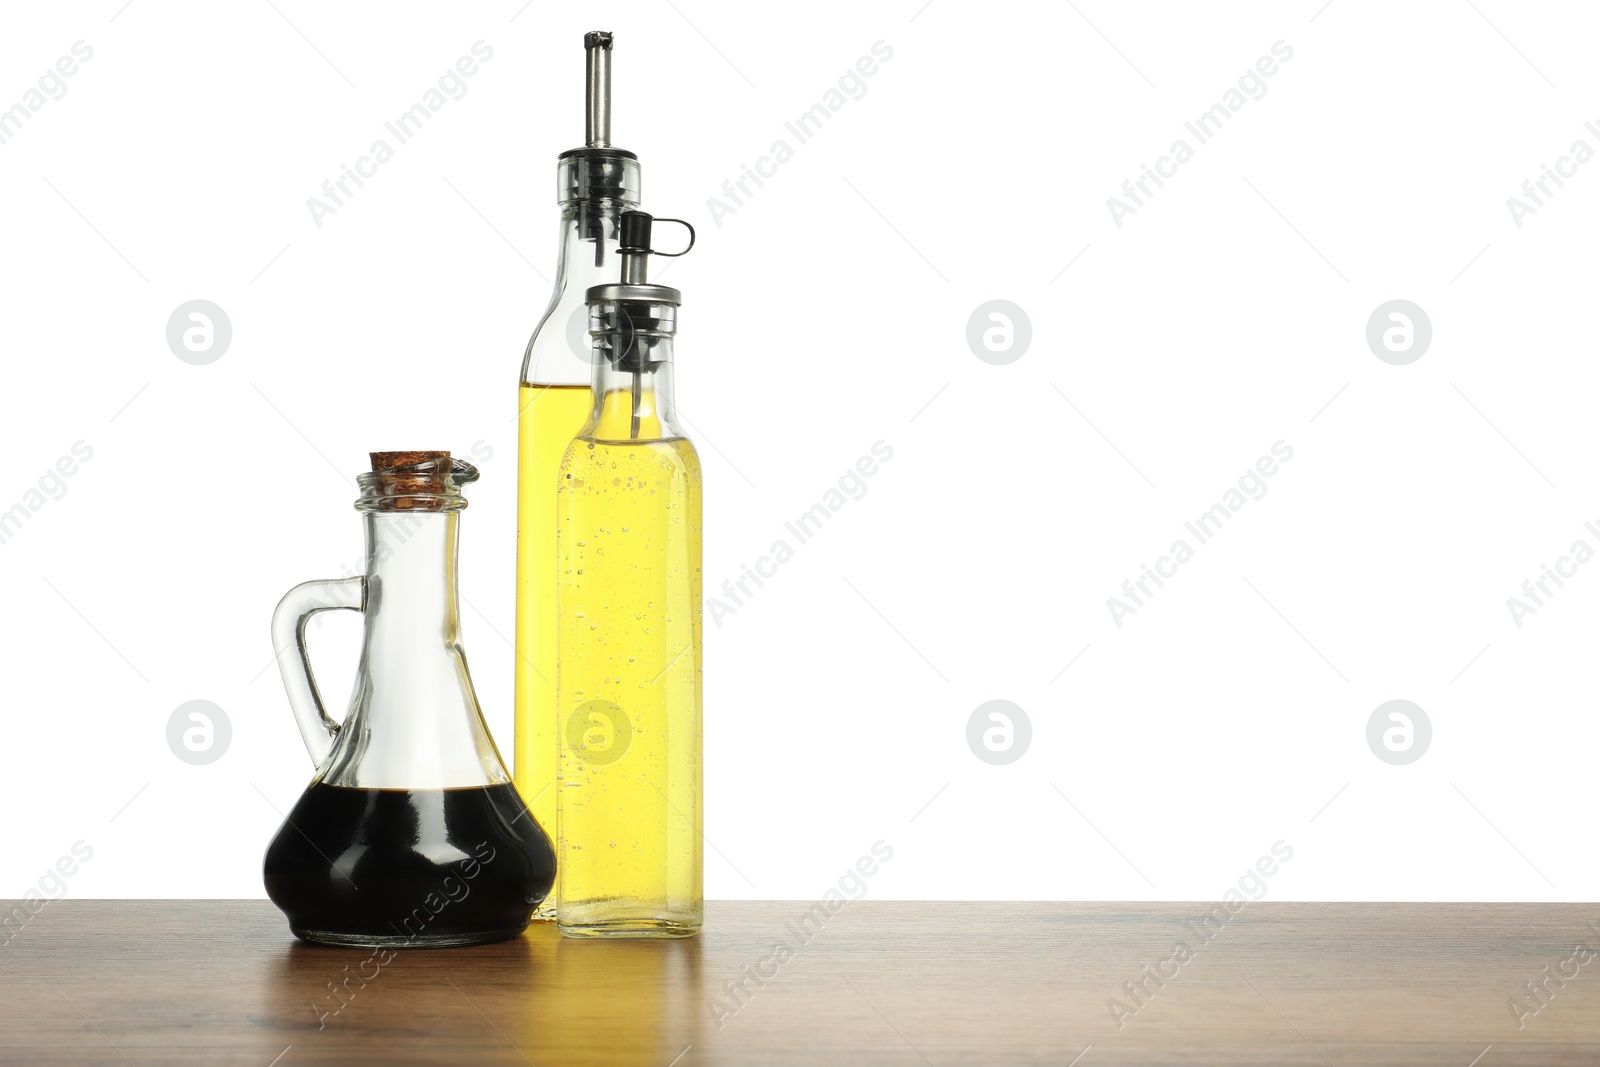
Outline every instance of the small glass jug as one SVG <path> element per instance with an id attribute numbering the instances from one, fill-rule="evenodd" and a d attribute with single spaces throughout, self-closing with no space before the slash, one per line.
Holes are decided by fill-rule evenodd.
<path id="1" fill-rule="evenodd" d="M 292 932 L 307 941 L 362 947 L 436 947 L 500 941 L 520 934 L 554 882 L 555 858 L 550 839 L 530 814 L 507 773 L 482 716 L 459 639 L 456 569 L 462 486 L 479 477 L 474 466 L 442 452 L 372 453 L 372 471 L 358 477 L 366 536 L 366 569 L 360 577 L 303 583 L 286 594 L 274 613 L 272 627 L 282 678 L 317 773 L 267 849 L 263 873 L 269 898 L 288 916 Z M 306 655 L 305 626 L 313 614 L 331 609 L 353 609 L 365 613 L 364 643 L 349 712 L 341 724 L 327 716 Z"/>

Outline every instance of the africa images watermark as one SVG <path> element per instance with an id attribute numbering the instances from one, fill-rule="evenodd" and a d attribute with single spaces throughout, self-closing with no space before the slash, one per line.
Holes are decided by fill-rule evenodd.
<path id="1" fill-rule="evenodd" d="M 410 944 L 425 933 L 430 923 L 451 904 L 463 902 L 470 894 L 470 884 L 496 856 L 496 851 L 486 840 L 473 847 L 472 854 L 453 863 L 459 875 L 451 874 L 443 878 L 436 889 L 430 890 L 414 908 L 396 924 L 391 919 L 390 926 Z M 392 948 L 375 948 L 367 957 L 357 962 L 355 974 L 350 974 L 350 964 L 343 965 L 344 977 L 337 982 L 331 979 L 326 983 L 332 1002 L 338 1006 L 327 1009 L 313 1002 L 311 1006 L 318 1020 L 318 1030 L 326 1029 L 328 1019 L 338 1016 L 398 954 Z M 371 964 L 371 974 L 364 969 Z M 352 989 L 352 981 L 359 983 Z"/>
<path id="2" fill-rule="evenodd" d="M 1124 617 L 1137 613 L 1155 595 L 1151 583 L 1158 589 L 1177 574 L 1180 566 L 1195 557 L 1196 547 L 1206 545 L 1250 500 L 1261 500 L 1268 492 L 1267 480 L 1279 472 L 1280 464 L 1291 460 L 1295 450 L 1281 439 L 1271 446 L 1270 455 L 1263 455 L 1237 479 L 1236 486 L 1226 490 L 1218 502 L 1184 525 L 1185 529 L 1195 540 L 1195 546 L 1183 538 L 1176 539 L 1167 554 L 1157 558 L 1155 565 L 1141 564 L 1139 578 L 1125 580 L 1122 586 L 1123 599 L 1116 596 L 1107 597 L 1106 605 L 1116 628 L 1122 629 Z"/>
<path id="3" fill-rule="evenodd" d="M 742 968 L 739 978 L 726 980 L 722 985 L 723 997 L 710 997 L 707 1003 L 708 1009 L 719 1030 L 749 1002 L 768 982 L 777 978 L 782 967 L 796 956 L 847 903 L 863 899 L 867 894 L 868 882 L 894 855 L 894 849 L 881 839 L 872 844 L 869 855 L 861 855 L 810 908 L 796 919 L 784 922 L 784 936 L 771 944 L 769 951 L 755 962 Z"/>
<path id="4" fill-rule="evenodd" d="M 1186 965 L 1194 960 L 1199 950 L 1212 941 L 1250 902 L 1262 900 L 1267 894 L 1268 880 L 1295 854 L 1292 847 L 1281 839 L 1271 844 L 1270 855 L 1262 854 L 1224 894 L 1221 900 L 1197 921 L 1185 920 L 1183 924 L 1195 940 L 1193 946 L 1186 939 L 1175 942 L 1167 956 L 1153 965 L 1146 965 L 1137 977 L 1122 982 L 1122 998 L 1114 995 L 1108 998 L 1107 1005 L 1110 1017 L 1120 1031 L 1127 1021 L 1148 1006 L 1166 983 L 1177 979 Z"/>
<path id="5" fill-rule="evenodd" d="M 722 188 L 723 199 L 714 196 L 707 199 L 707 207 L 713 222 L 721 229 L 724 216 L 735 214 L 754 194 L 751 183 L 758 189 L 778 173 L 778 168 L 793 158 L 798 145 L 803 145 L 821 132 L 826 123 L 850 102 L 862 99 L 868 91 L 867 83 L 894 54 L 894 49 L 881 39 L 872 44 L 869 55 L 862 55 L 837 78 L 836 87 L 830 87 L 818 102 L 812 105 L 795 119 L 784 123 L 785 131 L 795 140 L 792 146 L 787 138 L 777 138 L 765 154 L 756 159 L 754 166 L 742 164 L 739 177 L 724 182 Z"/>
<path id="6" fill-rule="evenodd" d="M 1541 976 L 1524 982 L 1524 992 L 1507 997 L 1507 1007 L 1519 1031 L 1526 1027 L 1528 1020 L 1536 1016 L 1573 980 L 1578 978 L 1583 968 L 1594 962 L 1600 954 L 1584 942 L 1577 942 L 1570 954 L 1556 964 L 1554 972 L 1548 963 L 1542 967 Z M 1600 927 L 1591 921 L 1588 926 L 1595 934 L 1600 935 Z"/>
<path id="7" fill-rule="evenodd" d="M 341 163 L 339 177 L 324 182 L 322 188 L 323 200 L 315 196 L 307 198 L 306 205 L 316 228 L 322 229 L 324 216 L 336 214 L 365 182 L 377 175 L 379 166 L 394 158 L 397 146 L 407 144 L 449 101 L 462 99 L 468 92 L 467 80 L 479 72 L 480 63 L 487 63 L 495 55 L 492 47 L 480 39 L 470 46 L 471 55 L 461 55 L 455 63 L 438 77 L 436 85 L 425 90 L 420 99 L 392 120 L 384 123 L 384 128 L 395 141 L 393 146 L 384 137 L 375 140 L 364 155 L 358 157 L 353 167 Z"/>
<path id="8" fill-rule="evenodd" d="M 1539 576 L 1522 582 L 1522 598 L 1515 596 L 1507 598 L 1506 605 L 1515 628 L 1522 629 L 1526 617 L 1537 613 L 1557 591 L 1565 585 L 1565 580 L 1576 576 L 1580 566 L 1595 558 L 1596 551 L 1587 540 L 1580 538 L 1571 545 L 1568 553 L 1557 558 L 1554 567 L 1541 562 Z M 1600 542 L 1600 528 L 1591 520 L 1585 523 L 1585 530 Z"/>
<path id="9" fill-rule="evenodd" d="M 1292 47 L 1280 40 L 1271 44 L 1270 55 L 1263 55 L 1238 78 L 1236 85 L 1223 92 L 1220 102 L 1213 104 L 1194 119 L 1184 123 L 1184 128 L 1195 141 L 1196 145 L 1181 137 L 1173 142 L 1166 155 L 1158 157 L 1153 167 L 1141 163 L 1139 178 L 1123 181 L 1122 192 L 1126 200 L 1111 196 L 1106 203 L 1112 221 L 1119 230 L 1126 216 L 1133 215 L 1154 196 L 1150 182 L 1158 189 L 1164 186 L 1164 180 L 1176 177 L 1179 167 L 1194 158 L 1197 145 L 1203 145 L 1221 132 L 1227 122 L 1252 100 L 1261 100 L 1268 92 L 1267 80 L 1279 71 L 1281 63 L 1286 63 L 1295 55 Z"/>
<path id="10" fill-rule="evenodd" d="M 872 444 L 869 455 L 863 455 L 837 479 L 836 486 L 828 488 L 820 501 L 783 526 L 794 542 L 782 536 L 774 542 L 767 553 L 756 559 L 754 566 L 742 563 L 739 578 L 725 580 L 721 588 L 723 596 L 706 596 L 705 609 L 718 629 L 722 627 L 724 617 L 736 614 L 764 584 L 763 579 L 773 579 L 780 567 L 796 555 L 796 546 L 805 544 L 817 534 L 829 520 L 850 502 L 862 499 L 868 492 L 867 480 L 895 455 L 893 448 L 881 439 Z"/>
<path id="11" fill-rule="evenodd" d="M 67 894 L 67 880 L 77 874 L 81 865 L 93 857 L 94 849 L 80 838 L 70 846 L 70 854 L 62 854 L 24 893 L 18 905 L 0 918 L 0 928 L 4 934 L 0 947 L 9 944 L 27 923 L 52 902 L 62 900 Z"/>
<path id="12" fill-rule="evenodd" d="M 86 63 L 94 57 L 94 49 L 82 39 L 71 44 L 70 55 L 61 55 L 52 67 L 45 70 L 37 79 L 36 86 L 25 90 L 19 102 L 0 110 L 0 144 L 7 143 L 16 136 L 27 122 L 50 102 L 62 99 L 68 92 L 67 79 L 73 77 L 79 70 L 82 63 Z"/>
<path id="13" fill-rule="evenodd" d="M 82 439 L 70 446 L 70 455 L 62 455 L 38 477 L 35 485 L 24 492 L 20 501 L 0 511 L 0 544 L 8 543 L 18 534 L 23 526 L 48 503 L 62 499 L 70 489 L 67 483 L 94 455 L 94 449 Z"/>
<path id="14" fill-rule="evenodd" d="M 1576 177 L 1579 167 L 1595 157 L 1597 150 L 1581 137 L 1573 142 L 1568 153 L 1557 158 L 1553 168 L 1548 164 L 1541 164 L 1541 173 L 1538 177 L 1524 181 L 1521 188 L 1524 199 L 1513 196 L 1507 198 L 1506 205 L 1513 223 L 1518 230 L 1524 226 L 1526 218 L 1537 213 L 1555 193 L 1565 185 L 1563 178 Z M 1600 127 L 1593 121 L 1587 121 L 1583 128 L 1591 135 L 1600 141 Z"/>

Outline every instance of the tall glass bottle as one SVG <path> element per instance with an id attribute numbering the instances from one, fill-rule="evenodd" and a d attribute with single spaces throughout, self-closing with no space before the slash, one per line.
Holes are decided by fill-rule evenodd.
<path id="1" fill-rule="evenodd" d="M 581 432 L 566 450 L 559 481 L 560 630 L 558 700 L 562 715 L 558 799 L 558 924 L 570 936 L 688 936 L 702 923 L 701 470 L 695 450 L 674 419 L 672 357 L 680 293 L 645 281 L 651 216 L 631 211 L 623 217 L 621 281 L 587 291 L 595 356 L 592 411 Z"/>
<path id="2" fill-rule="evenodd" d="M 566 448 L 583 426 L 592 408 L 590 346 L 587 332 L 586 289 L 617 277 L 618 217 L 639 204 L 640 170 L 635 154 L 610 146 L 610 33 L 587 33 L 586 146 L 563 153 L 558 159 L 558 200 L 561 211 L 558 262 L 553 296 L 526 349 L 519 387 L 519 504 L 517 550 L 514 778 L 527 804 L 542 827 L 555 828 L 558 711 L 556 705 L 556 482 Z M 554 918 L 554 893 L 536 913 L 536 918 Z"/>

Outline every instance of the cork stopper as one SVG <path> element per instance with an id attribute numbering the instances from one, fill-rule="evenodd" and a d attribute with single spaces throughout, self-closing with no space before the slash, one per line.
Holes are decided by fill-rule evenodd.
<path id="1" fill-rule="evenodd" d="M 421 467 L 414 471 L 397 474 L 385 479 L 386 509 L 442 510 L 439 498 L 452 490 L 449 480 L 452 468 L 450 453 L 446 451 L 393 451 L 369 453 L 372 472 L 381 474 L 411 467 Z"/>
<path id="2" fill-rule="evenodd" d="M 369 452 L 372 472 L 381 472 L 434 460 L 446 460 L 450 458 L 449 451 L 394 451 L 390 452 Z"/>

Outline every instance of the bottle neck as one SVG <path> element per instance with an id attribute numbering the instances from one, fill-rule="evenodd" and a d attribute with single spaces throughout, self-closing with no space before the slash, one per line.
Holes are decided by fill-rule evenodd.
<path id="1" fill-rule="evenodd" d="M 365 517 L 367 541 L 366 560 L 369 646 L 378 643 L 385 656 L 428 655 L 436 659 L 440 651 L 456 646 L 459 617 L 456 588 L 456 575 L 460 511 L 397 510 L 368 512 Z"/>
<path id="2" fill-rule="evenodd" d="M 622 359 L 610 359 L 604 346 L 597 347 L 592 357 L 595 363 L 591 384 L 594 402 L 590 423 L 582 436 L 601 441 L 653 441 L 680 438 L 683 434 L 677 424 L 674 401 L 673 338 L 669 335 L 639 335 L 633 337 L 630 353 Z"/>
<path id="3" fill-rule="evenodd" d="M 533 334 L 525 354 L 522 381 L 542 385 L 590 385 L 590 354 L 585 297 L 587 288 L 616 280 L 620 267 L 618 247 L 620 213 L 639 206 L 631 201 L 604 199 L 576 200 L 562 203 L 557 271 L 551 302 Z"/>
<path id="4" fill-rule="evenodd" d="M 502 761 L 484 725 L 459 638 L 459 613 L 456 577 L 460 510 L 376 510 L 364 514 L 367 542 L 365 636 L 352 704 L 322 776 L 327 784 L 371 788 L 447 788 L 486 785 L 509 780 Z"/>

